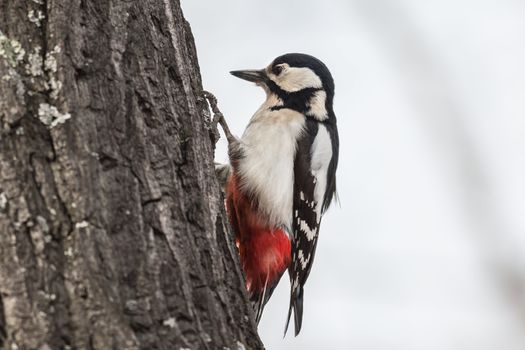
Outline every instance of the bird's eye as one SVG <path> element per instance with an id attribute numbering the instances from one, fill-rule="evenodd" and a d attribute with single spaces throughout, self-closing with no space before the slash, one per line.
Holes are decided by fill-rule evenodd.
<path id="1" fill-rule="evenodd" d="M 279 75 L 283 70 L 283 66 L 279 65 L 275 65 L 277 66 L 274 66 L 272 70 L 275 75 Z"/>

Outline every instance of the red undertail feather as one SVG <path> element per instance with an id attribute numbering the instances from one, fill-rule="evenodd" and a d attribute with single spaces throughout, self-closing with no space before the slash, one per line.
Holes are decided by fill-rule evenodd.
<path id="1" fill-rule="evenodd" d="M 228 182 L 226 193 L 226 201 L 229 218 L 236 235 L 236 243 L 239 250 L 241 263 L 246 279 L 246 287 L 250 295 L 251 300 L 255 303 L 257 322 L 259 319 L 263 308 L 283 273 L 289 266 L 291 259 L 291 243 L 289 237 L 282 228 L 270 227 L 266 224 L 262 223 L 256 207 L 253 203 L 240 189 L 237 176 L 233 173 Z"/>

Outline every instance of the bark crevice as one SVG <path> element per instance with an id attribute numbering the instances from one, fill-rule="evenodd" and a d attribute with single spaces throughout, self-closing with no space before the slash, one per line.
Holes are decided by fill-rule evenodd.
<path id="1" fill-rule="evenodd" d="M 3 346 L 5 342 L 6 336 L 6 323 L 4 311 L 3 300 L 1 292 L 0 294 L 0 349 L 3 349 Z"/>

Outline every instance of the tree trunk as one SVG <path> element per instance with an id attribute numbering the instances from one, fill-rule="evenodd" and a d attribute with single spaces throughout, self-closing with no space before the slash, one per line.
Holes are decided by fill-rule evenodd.
<path id="1" fill-rule="evenodd" d="M 208 129 L 209 111 L 204 101 L 193 38 L 177 0 L 126 1 L 122 0 L 0 0 L 0 349 L 262 349 L 244 288 L 237 255 L 227 223 L 219 187 L 213 171 L 213 147 Z"/>

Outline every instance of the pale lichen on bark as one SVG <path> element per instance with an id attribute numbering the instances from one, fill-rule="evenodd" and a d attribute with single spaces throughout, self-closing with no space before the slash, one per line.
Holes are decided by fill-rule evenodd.
<path id="1" fill-rule="evenodd" d="M 56 45 L 53 49 L 45 53 L 45 58 L 41 53 L 42 48 L 38 45 L 33 48 L 28 55 L 22 45 L 17 39 L 9 38 L 0 30 L 0 60 L 4 59 L 4 66 L 7 62 L 7 74 L 1 77 L 3 81 L 13 81 L 16 85 L 16 94 L 21 104 L 23 104 L 27 93 L 32 94 L 39 92 L 49 92 L 49 99 L 56 99 L 62 88 L 62 83 L 57 76 L 58 67 L 57 56 L 61 51 L 60 46 Z M 38 110 L 36 116 L 45 126 L 52 128 L 63 123 L 72 116 L 67 112 L 61 113 L 57 107 L 48 103 L 39 103 Z M 30 79 L 31 86 L 28 90 L 25 80 Z M 45 18 L 41 12 L 39 12 L 39 21 Z M 19 69 L 23 65 L 26 69 Z"/>
<path id="2" fill-rule="evenodd" d="M 25 55 L 25 51 L 19 41 L 15 39 L 9 38 L 0 30 L 0 57 L 6 60 L 9 65 L 13 68 L 16 68 L 23 59 Z"/>
<path id="3" fill-rule="evenodd" d="M 42 23 L 41 24 L 42 21 L 45 17 L 42 11 L 41 10 L 37 10 L 31 9 L 28 13 L 28 17 L 29 21 L 33 23 L 38 27 L 40 27 Z"/>
<path id="4" fill-rule="evenodd" d="M 66 122 L 72 116 L 68 113 L 63 113 L 59 112 L 55 106 L 44 103 L 40 103 L 38 110 L 38 119 L 45 125 L 50 128 L 52 128 L 58 125 Z"/>

